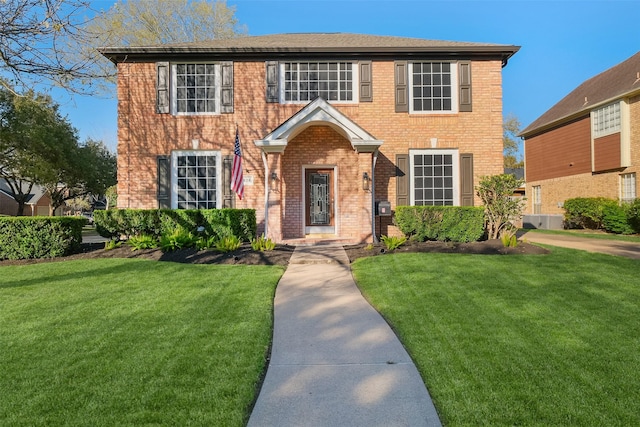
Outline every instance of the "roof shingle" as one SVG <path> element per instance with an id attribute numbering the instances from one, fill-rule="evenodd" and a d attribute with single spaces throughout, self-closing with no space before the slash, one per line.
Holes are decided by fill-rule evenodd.
<path id="1" fill-rule="evenodd" d="M 626 96 L 635 92 L 640 92 L 640 51 L 630 58 L 607 70 L 585 81 L 523 130 L 519 135 L 526 137 L 580 115 L 587 112 L 601 104 Z"/>

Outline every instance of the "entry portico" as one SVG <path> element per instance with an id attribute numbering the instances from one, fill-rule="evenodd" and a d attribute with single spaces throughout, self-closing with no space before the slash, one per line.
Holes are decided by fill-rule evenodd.
<path id="1" fill-rule="evenodd" d="M 384 142 L 375 138 L 352 120 L 322 99 L 318 97 L 262 139 L 254 142 L 260 148 L 264 165 L 265 189 L 265 235 L 278 241 L 290 239 L 301 239 L 319 236 L 356 242 L 371 240 L 373 236 L 374 194 L 375 164 L 379 148 Z"/>

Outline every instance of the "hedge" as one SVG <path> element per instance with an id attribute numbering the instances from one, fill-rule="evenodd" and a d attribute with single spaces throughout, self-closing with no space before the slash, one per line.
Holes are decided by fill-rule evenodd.
<path id="1" fill-rule="evenodd" d="M 0 217 L 0 259 L 8 259 L 12 260 L 38 258 L 49 258 L 67 255 L 79 251 L 82 241 L 82 228 L 87 223 L 87 219 L 83 217 Z"/>
<path id="2" fill-rule="evenodd" d="M 397 206 L 395 214 L 395 223 L 404 234 L 412 240 L 420 241 L 433 240 L 442 241 L 465 242 L 478 241 L 485 235 L 484 218 L 484 209 L 479 207 L 431 206 Z"/>
<path id="3" fill-rule="evenodd" d="M 564 206 L 565 212 L 564 216 L 566 228 L 602 229 L 612 233 L 625 234 L 640 233 L 640 199 L 637 199 L 633 202 L 629 204 L 625 203 L 620 205 L 617 200 L 601 197 L 596 197 L 592 198 L 575 198 L 569 199 L 564 202 Z"/>
<path id="4" fill-rule="evenodd" d="M 244 241 L 248 241 L 256 236 L 257 227 L 255 210 L 251 209 L 193 209 L 189 210 L 175 209 L 114 209 L 94 211 L 94 219 L 97 231 L 101 236 L 112 239 L 127 238 L 144 234 L 153 236 L 159 239 L 163 234 L 171 233 L 177 230 L 184 230 L 195 233 L 200 232 L 206 236 L 217 238 L 233 235 Z"/>

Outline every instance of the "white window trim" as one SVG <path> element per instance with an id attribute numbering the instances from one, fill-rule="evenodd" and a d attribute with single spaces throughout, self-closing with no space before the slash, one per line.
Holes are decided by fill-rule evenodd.
<path id="1" fill-rule="evenodd" d="M 636 174 L 637 173 L 634 172 L 630 173 L 620 174 L 620 200 L 623 202 L 631 202 L 637 198 Z M 629 180 L 629 188 L 631 191 L 633 193 L 628 196 L 630 197 L 625 197 L 625 180 Z"/>
<path id="2" fill-rule="evenodd" d="M 453 179 L 453 206 L 461 206 L 460 197 L 460 161 L 459 150 L 455 149 L 409 149 L 409 160 L 410 204 L 411 206 L 415 206 L 415 191 L 414 168 L 414 155 L 436 154 L 437 155 L 452 155 Z"/>
<path id="3" fill-rule="evenodd" d="M 178 116 L 202 116 L 221 115 L 221 68 L 220 64 L 208 61 L 188 61 L 186 62 L 179 62 L 171 63 L 171 86 L 170 90 L 171 102 L 171 114 Z M 199 113 L 183 112 L 178 112 L 177 107 L 177 75 L 176 66 L 184 64 L 213 64 L 215 67 L 215 112 L 203 112 Z"/>
<path id="4" fill-rule="evenodd" d="M 331 104 L 347 104 L 351 105 L 359 103 L 359 67 L 357 61 L 327 60 L 319 60 L 311 59 L 309 60 L 302 60 L 282 61 L 278 63 L 278 83 L 279 91 L 278 95 L 280 104 L 294 104 L 303 105 L 308 104 L 313 101 L 313 99 L 300 101 L 285 101 L 285 63 L 323 62 L 331 63 L 334 62 L 338 63 L 343 62 L 352 64 L 352 101 L 340 100 L 324 100 Z"/>
<path id="5" fill-rule="evenodd" d="M 427 60 L 421 61 L 416 60 L 408 63 L 408 80 L 407 84 L 409 108 L 409 114 L 415 114 L 438 115 L 446 114 L 446 115 L 459 113 L 459 94 L 458 63 L 454 61 L 448 61 L 444 60 L 440 61 L 436 60 L 432 61 Z M 413 107 L 414 102 L 413 89 L 413 68 L 414 62 L 447 62 L 451 64 L 451 89 L 452 93 L 451 96 L 452 108 L 448 111 L 444 110 L 436 111 L 416 111 Z"/>
<path id="6" fill-rule="evenodd" d="M 223 190 L 222 173 L 223 166 L 221 152 L 214 150 L 179 150 L 171 152 L 171 205 L 172 209 L 178 209 L 177 163 L 177 156 L 184 156 L 194 155 L 199 156 L 216 156 L 216 208 L 219 209 L 222 205 L 222 194 Z"/>

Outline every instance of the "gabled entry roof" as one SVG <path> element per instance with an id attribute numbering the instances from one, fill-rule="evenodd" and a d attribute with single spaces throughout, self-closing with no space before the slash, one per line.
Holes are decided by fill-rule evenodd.
<path id="1" fill-rule="evenodd" d="M 316 125 L 325 125 L 332 128 L 349 140 L 355 151 L 362 152 L 373 152 L 384 143 L 376 139 L 354 122 L 320 97 L 318 97 L 261 140 L 256 140 L 254 144 L 267 153 L 280 153 L 284 151 L 289 141 L 309 126 Z"/>

